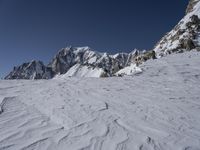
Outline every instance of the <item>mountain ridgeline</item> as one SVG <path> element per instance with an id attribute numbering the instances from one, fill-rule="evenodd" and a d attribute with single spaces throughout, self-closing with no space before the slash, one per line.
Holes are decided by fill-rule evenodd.
<path id="1" fill-rule="evenodd" d="M 186 10 L 186 14 L 182 20 L 169 32 L 160 40 L 152 50 L 144 52 L 137 50 L 135 50 L 130 53 L 118 53 L 114 55 L 110 55 L 106 53 L 100 53 L 95 51 L 88 47 L 69 47 L 61 49 L 53 58 L 48 65 L 44 65 L 44 63 L 40 61 L 33 61 L 26 63 L 14 68 L 4 79 L 50 79 L 55 77 L 59 75 L 65 75 L 69 77 L 73 76 L 82 77 L 109 77 L 113 76 L 120 75 L 119 72 L 124 72 L 121 70 L 127 70 L 126 68 L 134 64 L 138 65 L 149 59 L 154 59 L 157 57 L 161 57 L 173 53 L 182 53 L 182 52 L 194 49 L 200 50 L 200 0 L 190 0 L 188 6 Z"/>
<path id="2" fill-rule="evenodd" d="M 72 74 L 68 76 L 73 76 L 78 74 L 82 74 L 84 77 L 83 73 L 88 71 L 93 70 L 93 74 L 88 75 L 88 77 L 106 77 L 113 76 L 116 72 L 125 67 L 126 67 L 135 62 L 135 58 L 141 53 L 140 51 L 136 50 L 130 53 L 119 53 L 114 55 L 110 55 L 106 53 L 102 53 L 96 52 L 92 50 L 88 47 L 68 47 L 60 50 L 54 57 L 46 67 L 41 61 L 32 61 L 28 63 L 25 63 L 20 66 L 16 67 L 15 66 L 13 70 L 7 77 L 6 75 L 5 79 L 50 79 L 58 75 L 67 74 L 65 73 L 70 72 Z"/>

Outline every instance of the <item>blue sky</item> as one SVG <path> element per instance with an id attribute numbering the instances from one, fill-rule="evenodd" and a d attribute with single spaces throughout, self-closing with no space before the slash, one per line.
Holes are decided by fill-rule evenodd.
<path id="1" fill-rule="evenodd" d="M 89 46 L 97 51 L 113 53 L 124 51 L 129 52 L 135 48 L 142 49 L 152 49 L 156 42 L 167 32 L 171 30 L 184 15 L 188 1 L 172 0 L 163 1 L 159 0 L 93 0 L 0 0 L 0 78 L 6 75 L 14 66 L 33 59 L 45 61 L 43 62 L 47 63 L 59 49 L 70 45 L 75 46 Z"/>

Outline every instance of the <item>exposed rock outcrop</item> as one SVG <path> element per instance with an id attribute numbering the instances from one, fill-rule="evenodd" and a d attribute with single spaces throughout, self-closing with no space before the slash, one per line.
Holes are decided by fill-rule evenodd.
<path id="1" fill-rule="evenodd" d="M 156 45 L 154 49 L 154 50 L 157 54 L 158 55 L 162 56 L 168 54 L 170 54 L 174 52 L 180 52 L 184 51 L 189 50 L 200 47 L 200 8 L 200 0 L 190 0 L 187 8 L 185 17 L 175 26 L 173 30 L 166 34 Z"/>
<path id="2" fill-rule="evenodd" d="M 194 7 L 199 1 L 200 0 L 190 0 L 186 10 L 186 14 L 187 14 L 193 11 Z"/>

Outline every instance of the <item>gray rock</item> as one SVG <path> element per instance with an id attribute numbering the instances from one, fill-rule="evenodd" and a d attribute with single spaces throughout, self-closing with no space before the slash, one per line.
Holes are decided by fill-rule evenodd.
<path id="1" fill-rule="evenodd" d="M 193 49 L 200 46 L 198 40 L 199 42 L 200 26 L 200 18 L 197 16 L 199 15 L 195 8 L 196 4 L 200 2 L 200 0 L 190 0 L 186 11 L 186 16 L 168 33 L 155 45 L 154 49 L 159 56 L 163 56 L 168 54 L 180 52 Z M 193 15 L 190 14 L 191 11 Z"/>
<path id="2" fill-rule="evenodd" d="M 186 10 L 186 14 L 190 13 L 193 9 L 197 2 L 199 2 L 199 0 L 189 0 L 189 3 Z"/>

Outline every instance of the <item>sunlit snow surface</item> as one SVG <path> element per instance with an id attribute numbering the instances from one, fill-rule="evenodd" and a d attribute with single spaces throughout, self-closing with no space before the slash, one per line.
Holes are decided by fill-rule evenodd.
<path id="1" fill-rule="evenodd" d="M 200 150 L 200 53 L 194 52 L 188 52 L 181 54 L 174 54 L 161 59 L 148 61 L 141 66 L 143 72 L 132 77 L 94 78 L 58 78 L 50 80 L 26 81 L 22 80 L 14 81 L 0 81 L 0 100 L 1 104 L 0 117 L 0 150 L 98 150 Z"/>

